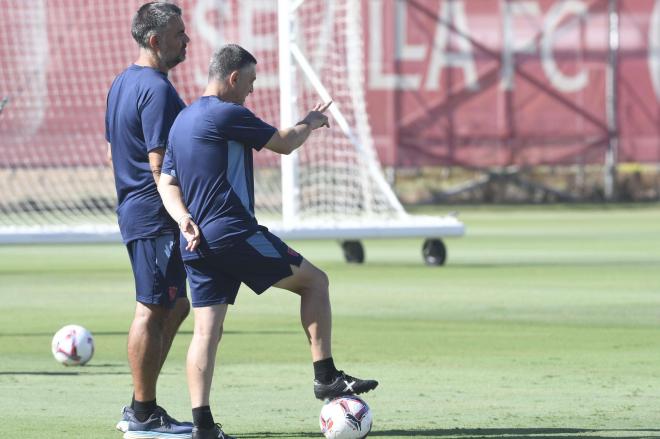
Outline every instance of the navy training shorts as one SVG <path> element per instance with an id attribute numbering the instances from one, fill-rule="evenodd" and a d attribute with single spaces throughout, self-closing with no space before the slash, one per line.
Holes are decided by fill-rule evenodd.
<path id="1" fill-rule="evenodd" d="M 168 308 L 172 308 L 178 298 L 186 297 L 186 274 L 179 247 L 179 234 L 172 232 L 150 239 L 139 239 L 131 241 L 126 245 L 131 263 L 135 280 L 136 300 L 141 303 L 159 305 Z"/>
<path id="2" fill-rule="evenodd" d="M 257 232 L 246 239 L 238 242 L 234 245 L 221 253 L 198 259 L 185 261 L 185 266 L 191 291 L 192 303 L 193 307 L 201 307 L 219 304 L 234 304 L 241 282 L 249 287 L 258 295 L 279 281 L 292 275 L 291 264 L 298 267 L 302 264 L 303 257 L 289 247 L 275 235 L 266 230 Z"/>

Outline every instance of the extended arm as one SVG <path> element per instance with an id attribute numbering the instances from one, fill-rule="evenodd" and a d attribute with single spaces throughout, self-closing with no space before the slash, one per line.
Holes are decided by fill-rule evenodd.
<path id="1" fill-rule="evenodd" d="M 278 130 L 263 147 L 280 154 L 289 154 L 302 145 L 313 131 L 323 126 L 329 127 L 328 117 L 323 114 L 332 103 L 332 101 L 325 104 L 319 104 L 313 110 L 309 112 L 305 118 L 293 127 Z"/>
<path id="2" fill-rule="evenodd" d="M 161 174 L 158 183 L 158 190 L 164 205 L 167 211 L 170 215 L 178 224 L 187 242 L 186 250 L 190 251 L 194 251 L 200 243 L 200 232 L 198 226 L 193 222 L 192 217 L 184 203 L 182 193 L 180 187 L 176 178 L 166 174 Z"/>

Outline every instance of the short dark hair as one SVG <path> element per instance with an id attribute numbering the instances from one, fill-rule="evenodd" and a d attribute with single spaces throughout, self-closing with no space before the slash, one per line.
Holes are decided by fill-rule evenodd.
<path id="1" fill-rule="evenodd" d="M 144 48 L 149 48 L 148 42 L 150 37 L 154 34 L 158 35 L 167 25 L 174 16 L 181 16 L 183 11 L 175 4 L 165 2 L 155 1 L 141 6 L 133 17 L 131 29 L 132 36 L 139 45 Z"/>
<path id="2" fill-rule="evenodd" d="M 213 53 L 209 67 L 209 79 L 217 79 L 222 80 L 235 70 L 239 70 L 251 64 L 257 64 L 256 58 L 246 50 L 237 44 L 228 44 L 221 47 Z"/>

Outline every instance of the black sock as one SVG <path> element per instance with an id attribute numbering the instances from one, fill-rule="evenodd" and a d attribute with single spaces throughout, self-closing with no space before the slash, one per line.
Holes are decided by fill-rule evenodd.
<path id="1" fill-rule="evenodd" d="M 130 403 L 130 408 L 134 410 L 135 398 L 134 393 L 132 396 L 131 405 Z"/>
<path id="2" fill-rule="evenodd" d="M 333 381 L 338 374 L 338 370 L 336 368 L 332 357 L 322 360 L 317 361 L 313 363 L 314 369 L 315 379 L 323 384 L 328 384 Z"/>
<path id="3" fill-rule="evenodd" d="M 149 417 L 155 410 L 157 406 L 155 399 L 151 401 L 142 401 L 134 400 L 133 404 L 133 408 L 135 413 L 135 417 L 141 422 L 146 421 Z"/>
<path id="4" fill-rule="evenodd" d="M 205 429 L 210 429 L 215 425 L 212 413 L 211 412 L 210 406 L 200 406 L 192 409 L 193 423 L 196 426 Z"/>

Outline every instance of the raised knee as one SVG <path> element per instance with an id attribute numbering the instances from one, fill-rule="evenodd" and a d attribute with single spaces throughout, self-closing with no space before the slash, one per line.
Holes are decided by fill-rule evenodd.
<path id="1" fill-rule="evenodd" d="M 326 296 L 328 295 L 329 287 L 329 279 L 326 273 L 320 270 L 314 275 L 309 284 L 307 289 L 312 291 L 316 294 Z"/>
<path id="2" fill-rule="evenodd" d="M 324 271 L 320 271 L 317 282 L 318 282 L 318 287 L 323 290 L 328 291 L 329 289 L 329 278 L 325 272 Z"/>

